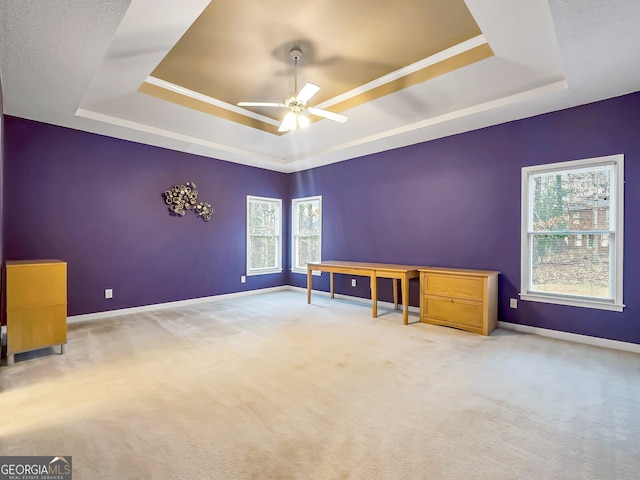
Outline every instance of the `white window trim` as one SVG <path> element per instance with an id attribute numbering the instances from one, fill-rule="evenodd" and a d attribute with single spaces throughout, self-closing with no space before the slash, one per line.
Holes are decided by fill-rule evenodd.
<path id="1" fill-rule="evenodd" d="M 307 203 L 313 201 L 319 201 L 320 217 L 320 228 L 319 237 L 320 235 L 319 244 L 319 248 L 322 256 L 322 223 L 323 225 L 322 216 L 322 196 L 313 196 L 311 197 L 297 198 L 292 200 L 292 206 L 291 215 L 292 219 L 291 240 L 291 272 L 303 274 L 307 275 L 307 269 L 295 268 L 295 259 L 296 249 L 295 240 L 297 228 L 296 204 Z M 321 261 L 320 257 L 319 261 Z"/>
<path id="2" fill-rule="evenodd" d="M 524 300 L 621 312 L 625 306 L 623 302 L 623 276 L 624 212 L 624 154 L 534 166 L 522 168 L 521 193 L 521 287 L 520 298 Z M 612 211 L 615 233 L 613 245 L 614 265 L 615 272 L 612 276 L 613 284 L 613 300 L 595 299 L 576 296 L 535 292 L 529 292 L 530 264 L 530 240 L 528 228 L 530 222 L 529 213 L 529 177 L 533 174 L 544 172 L 562 171 L 575 168 L 594 167 L 604 165 L 613 165 L 612 188 L 613 192 L 611 198 L 614 204 Z"/>
<path id="3" fill-rule="evenodd" d="M 282 230 L 283 226 L 282 217 L 282 199 L 255 196 L 247 195 L 246 214 L 246 276 L 251 276 L 278 273 L 282 273 Z M 250 269 L 249 265 L 250 253 L 250 202 L 264 202 L 276 204 L 279 210 L 278 227 L 278 242 L 276 262 L 278 266 L 274 268 Z"/>

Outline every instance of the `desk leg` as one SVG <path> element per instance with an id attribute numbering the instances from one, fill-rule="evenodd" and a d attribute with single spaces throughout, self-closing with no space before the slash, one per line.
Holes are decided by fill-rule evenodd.
<path id="1" fill-rule="evenodd" d="M 334 298 L 334 273 L 332 272 L 330 272 L 330 297 L 333 298 Z"/>
<path id="2" fill-rule="evenodd" d="M 312 281 L 312 271 L 309 267 L 308 269 L 307 278 L 307 303 L 310 304 L 311 297 Z"/>
<path id="3" fill-rule="evenodd" d="M 402 294 L 403 316 L 403 321 L 404 325 L 408 325 L 408 315 L 409 293 L 409 280 L 407 276 L 402 278 Z"/>
<path id="4" fill-rule="evenodd" d="M 371 281 L 371 288 L 372 310 L 372 316 L 373 318 L 377 318 L 377 278 L 374 273 L 373 275 L 372 273 L 370 283 Z"/>
<path id="5" fill-rule="evenodd" d="M 397 289 L 398 285 L 398 279 L 392 279 L 393 287 L 394 308 L 396 310 L 398 310 L 398 293 Z"/>

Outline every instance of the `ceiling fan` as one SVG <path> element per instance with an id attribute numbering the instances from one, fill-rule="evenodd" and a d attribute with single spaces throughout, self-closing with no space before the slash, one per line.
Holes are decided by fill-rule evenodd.
<path id="1" fill-rule="evenodd" d="M 300 91 L 294 96 L 285 99 L 283 103 L 271 102 L 240 102 L 236 105 L 243 107 L 278 107 L 290 109 L 280 124 L 278 131 L 284 132 L 309 125 L 309 118 L 303 113 L 307 112 L 311 114 L 342 123 L 346 122 L 348 118 L 347 116 L 314 107 L 307 106 L 307 102 L 319 91 L 320 87 L 311 83 L 306 83 Z M 294 84 L 294 91 L 298 92 L 297 77 L 298 62 L 302 57 L 302 51 L 298 48 L 294 48 L 290 50 L 289 54 L 294 62 L 295 71 Z"/>

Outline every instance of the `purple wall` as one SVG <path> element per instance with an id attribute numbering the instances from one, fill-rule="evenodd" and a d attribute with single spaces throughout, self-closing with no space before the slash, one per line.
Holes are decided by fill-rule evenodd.
<path id="1" fill-rule="evenodd" d="M 292 198 L 314 195 L 323 195 L 323 259 L 340 259 L 499 270 L 499 316 L 503 321 L 635 343 L 640 343 L 640 235 L 640 122 L 640 92 L 609 100 L 479 130 L 293 174 L 291 189 Z M 520 190 L 521 168 L 525 166 L 601 156 L 625 153 L 625 216 L 624 301 L 627 306 L 622 313 L 521 301 L 517 310 L 509 309 L 509 298 L 518 298 L 520 278 Z M 336 293 L 368 297 L 369 282 L 364 280 L 354 289 L 346 276 L 336 276 Z M 419 306 L 419 287 L 413 283 L 410 292 L 411 304 Z M 314 287 L 328 290 L 328 275 L 314 279 Z M 390 280 L 381 290 L 381 298 L 391 300 Z M 304 276 L 291 274 L 291 284 L 305 286 Z"/>
<path id="2" fill-rule="evenodd" d="M 59 258 L 69 262 L 69 315 L 80 314 L 290 284 L 305 287 L 305 276 L 289 273 L 289 244 L 284 247 L 285 270 L 282 274 L 250 277 L 242 285 L 239 278 L 245 271 L 245 203 L 247 194 L 282 198 L 285 209 L 285 239 L 289 238 L 288 208 L 292 197 L 323 195 L 323 258 L 500 270 L 500 319 L 509 322 L 630 342 L 640 343 L 640 301 L 635 293 L 640 286 L 640 188 L 640 92 L 622 97 L 287 175 L 6 116 L 4 122 L 4 248 L 6 259 Z M 621 313 L 520 301 L 518 310 L 508 308 L 509 298 L 518 298 L 520 269 L 520 174 L 523 166 L 607 155 L 625 153 L 625 311 Z M 201 198 L 217 208 L 209 224 L 190 214 L 181 218 L 169 216 L 161 195 L 167 187 L 190 180 L 197 182 Z M 368 282 L 363 279 L 355 289 L 344 276 L 335 285 L 338 293 L 368 297 Z M 411 283 L 411 304 L 419 305 L 418 283 Z M 390 281 L 381 285 L 381 299 L 391 300 Z M 328 277 L 314 278 L 315 287 L 328 290 Z M 114 288 L 114 299 L 104 300 L 104 288 Z"/>
<path id="3" fill-rule="evenodd" d="M 12 117 L 5 116 L 5 251 L 7 259 L 57 258 L 68 262 L 68 314 L 73 315 L 159 303 L 282 285 L 286 283 L 287 273 L 248 277 L 245 285 L 239 282 L 245 271 L 246 194 L 280 198 L 288 205 L 288 175 Z M 183 217 L 170 216 L 162 196 L 166 188 L 192 180 L 197 184 L 200 200 L 209 202 L 216 210 L 210 222 L 203 221 L 190 212 Z M 104 288 L 114 288 L 114 299 L 104 299 Z"/>

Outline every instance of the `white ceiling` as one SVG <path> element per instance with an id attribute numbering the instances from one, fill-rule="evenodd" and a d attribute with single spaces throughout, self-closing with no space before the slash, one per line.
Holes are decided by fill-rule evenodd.
<path id="1" fill-rule="evenodd" d="M 0 66 L 5 114 L 283 172 L 296 171 L 633 92 L 640 90 L 640 0 L 466 0 L 467 5 L 483 33 L 495 56 L 342 112 L 350 118 L 345 125 L 322 119 L 306 128 L 278 136 L 140 93 L 139 87 L 208 4 L 209 0 L 8 0 L 0 2 Z M 286 25 L 288 15 L 283 15 L 282 24 L 299 32 L 301 25 Z"/>

